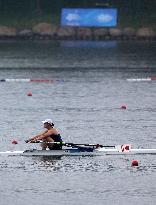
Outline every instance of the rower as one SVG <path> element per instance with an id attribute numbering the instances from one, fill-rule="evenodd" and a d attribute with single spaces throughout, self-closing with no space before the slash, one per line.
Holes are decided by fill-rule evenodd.
<path id="1" fill-rule="evenodd" d="M 46 129 L 45 131 L 27 140 L 26 139 L 26 143 L 31 142 L 29 143 L 34 142 L 41 140 L 43 141 L 41 145 L 42 149 L 42 150 L 46 150 L 47 146 L 50 150 L 60 150 L 62 149 L 62 145 L 61 144 L 62 140 L 60 135 L 56 128 L 54 128 L 54 124 L 51 119 L 47 119 L 41 122 L 43 123 L 43 124 Z M 56 144 L 52 142 L 60 142 L 60 144 Z"/>

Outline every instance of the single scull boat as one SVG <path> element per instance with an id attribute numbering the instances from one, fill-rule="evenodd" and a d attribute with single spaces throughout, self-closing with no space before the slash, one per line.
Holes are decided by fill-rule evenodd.
<path id="1" fill-rule="evenodd" d="M 135 149 L 131 148 L 131 145 L 127 144 L 126 145 L 108 146 L 104 146 L 100 145 L 100 146 L 96 148 L 90 146 L 93 146 L 91 143 L 89 148 L 89 145 L 88 147 L 81 145 L 77 145 L 70 147 L 64 148 L 61 150 L 39 150 L 33 149 L 22 151 L 4 151 L 0 152 L 0 155 L 10 155 L 15 156 L 13 155 L 28 156 L 94 156 L 113 155 L 129 155 L 148 154 L 156 154 L 156 149 L 145 149 L 141 148 Z M 69 145 L 71 143 L 67 143 L 69 147 Z"/>

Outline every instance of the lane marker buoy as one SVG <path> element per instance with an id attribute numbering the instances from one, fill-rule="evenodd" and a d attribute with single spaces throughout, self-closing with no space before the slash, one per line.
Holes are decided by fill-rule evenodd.
<path id="1" fill-rule="evenodd" d="M 32 92 L 28 92 L 27 95 L 28 96 L 32 96 Z"/>
<path id="2" fill-rule="evenodd" d="M 12 140 L 12 144 L 18 144 L 18 142 L 16 140 Z"/>
<path id="3" fill-rule="evenodd" d="M 131 166 L 138 166 L 139 164 L 137 160 L 133 160 L 131 164 Z"/>
<path id="4" fill-rule="evenodd" d="M 125 105 L 123 105 L 119 108 L 123 109 L 127 109 L 127 106 Z"/>

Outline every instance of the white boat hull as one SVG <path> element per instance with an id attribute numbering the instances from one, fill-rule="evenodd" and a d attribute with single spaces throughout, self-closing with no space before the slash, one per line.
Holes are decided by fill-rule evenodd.
<path id="1" fill-rule="evenodd" d="M 119 150 L 115 148 L 111 149 L 101 148 L 96 149 L 91 152 L 92 151 L 78 151 L 77 149 L 71 148 L 70 149 L 56 150 L 35 150 L 17 151 L 8 151 L 0 152 L 0 155 L 10 155 L 15 156 L 13 155 L 28 156 L 96 156 L 113 155 L 130 155 L 147 154 L 156 154 L 156 149 L 131 149 L 128 151 L 123 151 L 125 152 L 119 151 Z"/>

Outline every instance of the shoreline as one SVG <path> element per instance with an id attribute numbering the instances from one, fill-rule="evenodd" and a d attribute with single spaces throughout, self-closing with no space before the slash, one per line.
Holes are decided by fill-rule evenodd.
<path id="1" fill-rule="evenodd" d="M 156 33 L 153 28 L 149 27 L 141 27 L 137 29 L 131 27 L 121 28 L 99 28 L 93 27 L 95 28 L 83 27 L 68 27 L 70 26 L 63 27 L 57 26 L 44 22 L 43 22 L 34 26 L 33 28 L 29 29 L 26 28 L 22 30 L 19 30 L 14 27 L 0 26 L 0 40 L 6 41 L 9 40 L 92 40 L 94 41 L 107 40 L 105 41 L 114 40 L 156 40 Z"/>
<path id="2" fill-rule="evenodd" d="M 115 40 L 120 41 L 156 41 L 156 37 L 136 37 L 138 36 L 130 37 L 125 36 L 117 37 L 110 37 L 112 36 L 101 37 L 100 39 L 90 38 L 76 38 L 70 37 L 72 38 L 63 37 L 59 38 L 54 36 L 42 35 L 34 35 L 30 36 L 16 36 L 12 37 L 6 36 L 1 36 L 0 39 L 1 42 L 15 41 L 62 41 L 60 40 L 69 41 L 96 41 L 94 42 L 101 41 L 111 41 Z"/>
<path id="3" fill-rule="evenodd" d="M 107 42 L 115 40 L 118 41 L 147 41 L 147 42 L 150 41 L 156 41 L 156 36 L 155 38 L 153 37 L 154 38 L 148 37 L 141 37 L 143 38 L 133 37 L 130 38 L 126 37 L 122 37 L 114 38 L 116 37 L 103 38 L 96 40 L 98 39 L 88 39 L 84 38 L 86 39 L 74 38 L 59 38 L 48 36 L 31 36 L 29 37 L 25 36 L 21 37 L 22 36 L 18 37 L 20 36 L 12 37 L 8 37 L 2 36 L 4 37 L 0 37 L 0 42 L 18 41 L 43 41 L 41 42 L 48 41 L 62 41 L 60 40 L 67 41 L 83 41 L 81 42 L 89 41 L 96 42 L 105 41 Z"/>

